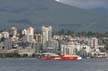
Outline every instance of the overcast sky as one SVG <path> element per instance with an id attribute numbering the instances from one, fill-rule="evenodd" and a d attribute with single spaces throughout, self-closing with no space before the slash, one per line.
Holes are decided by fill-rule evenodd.
<path id="1" fill-rule="evenodd" d="M 100 8 L 104 8 L 108 9 L 108 0 L 59 0 L 60 2 L 70 5 L 75 6 L 80 8 L 87 9 Z"/>

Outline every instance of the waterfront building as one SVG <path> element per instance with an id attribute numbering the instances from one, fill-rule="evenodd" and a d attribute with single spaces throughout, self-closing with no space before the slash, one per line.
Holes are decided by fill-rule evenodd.
<path id="1" fill-rule="evenodd" d="M 108 55 L 107 52 L 102 52 L 97 48 L 98 49 L 94 49 L 96 50 L 91 52 L 91 57 L 98 58 L 107 58 Z"/>
<path id="2" fill-rule="evenodd" d="M 76 54 L 76 47 L 74 43 L 72 42 L 65 42 L 61 44 L 61 49 L 60 47 L 61 55 L 72 55 Z"/>
<path id="3" fill-rule="evenodd" d="M 19 47 L 17 50 L 18 54 L 22 55 L 22 56 L 26 54 L 29 56 L 33 56 L 31 55 L 35 53 L 35 49 L 30 47 L 25 48 Z"/>
<path id="4" fill-rule="evenodd" d="M 91 47 L 85 44 L 82 44 L 77 41 L 75 40 L 77 39 L 72 39 L 69 41 L 65 41 L 62 43 L 61 44 L 61 49 L 60 47 L 61 53 L 61 55 L 72 55 L 77 54 L 82 56 L 83 57 L 88 57 L 89 56 L 91 51 Z"/>
<path id="5" fill-rule="evenodd" d="M 89 57 L 89 56 L 91 53 L 91 47 L 87 45 L 83 44 L 82 45 L 81 43 L 80 48 L 81 49 L 77 50 L 77 54 L 78 54 L 83 57 Z"/>
<path id="6" fill-rule="evenodd" d="M 59 44 L 57 40 L 49 40 L 51 41 L 47 41 L 46 44 L 46 49 L 43 50 L 47 52 L 57 53 L 60 51 L 58 51 L 59 49 Z"/>

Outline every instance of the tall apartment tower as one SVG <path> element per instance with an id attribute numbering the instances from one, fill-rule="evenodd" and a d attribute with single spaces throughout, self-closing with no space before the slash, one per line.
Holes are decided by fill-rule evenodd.
<path id="1" fill-rule="evenodd" d="M 98 46 L 98 38 L 94 37 L 92 38 L 91 38 L 90 42 L 90 46 L 94 48 L 97 48 Z"/>
<path id="2" fill-rule="evenodd" d="M 23 36 L 24 34 L 23 41 L 28 42 L 32 42 L 34 39 L 34 28 L 30 27 L 28 28 L 23 30 L 22 32 Z"/>
<path id="3" fill-rule="evenodd" d="M 9 38 L 9 32 L 2 32 L 2 36 L 5 38 Z"/>
<path id="4" fill-rule="evenodd" d="M 34 28 L 33 27 L 29 27 L 27 30 L 27 34 L 28 42 L 29 42 L 33 41 L 34 37 Z"/>
<path id="5" fill-rule="evenodd" d="M 47 26 L 42 26 L 42 37 L 43 49 L 46 48 L 46 42 L 50 41 L 52 38 L 52 27 L 51 26 L 45 27 Z"/>
<path id="6" fill-rule="evenodd" d="M 10 34 L 12 37 L 16 37 L 17 33 L 17 28 L 15 27 L 11 27 Z"/>
<path id="7" fill-rule="evenodd" d="M 34 28 L 33 27 L 29 27 L 27 30 L 27 32 L 28 34 L 33 36 L 34 34 Z"/>

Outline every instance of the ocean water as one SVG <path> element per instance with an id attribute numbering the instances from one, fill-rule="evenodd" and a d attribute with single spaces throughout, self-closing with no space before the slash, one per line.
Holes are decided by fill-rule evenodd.
<path id="1" fill-rule="evenodd" d="M 106 59 L 84 59 L 77 61 L 50 61 L 40 60 L 33 58 L 35 59 L 25 58 L 24 59 L 22 58 L 20 59 L 0 59 L 0 71 L 108 71 L 108 60 Z"/>

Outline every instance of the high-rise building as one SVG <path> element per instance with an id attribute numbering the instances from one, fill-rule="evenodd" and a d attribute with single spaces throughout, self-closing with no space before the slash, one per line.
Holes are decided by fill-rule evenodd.
<path id="1" fill-rule="evenodd" d="M 17 28 L 16 27 L 12 27 L 9 34 L 13 37 L 16 37 L 17 33 Z"/>
<path id="2" fill-rule="evenodd" d="M 27 34 L 27 30 L 25 28 L 22 32 L 22 35 L 26 35 Z"/>
<path id="3" fill-rule="evenodd" d="M 42 35 L 40 34 L 35 34 L 35 39 L 37 43 L 42 43 Z"/>
<path id="4" fill-rule="evenodd" d="M 59 51 L 59 42 L 57 40 L 53 40 L 53 38 L 51 41 L 47 41 L 46 43 L 46 47 L 45 50 L 42 50 L 46 52 L 58 53 Z"/>
<path id="5" fill-rule="evenodd" d="M 43 49 L 46 48 L 46 42 L 51 40 L 52 38 L 52 27 L 51 26 L 47 27 L 43 26 L 42 29 L 42 37 Z"/>
<path id="6" fill-rule="evenodd" d="M 34 28 L 33 27 L 29 27 L 27 30 L 27 40 L 28 42 L 32 42 L 34 38 Z"/>
<path id="7" fill-rule="evenodd" d="M 93 36 L 90 40 L 90 46 L 93 48 L 97 48 L 98 46 L 98 38 L 94 37 Z"/>
<path id="8" fill-rule="evenodd" d="M 12 49 L 12 40 L 8 38 L 7 37 L 4 41 L 4 48 L 7 49 Z"/>
<path id="9" fill-rule="evenodd" d="M 24 36 L 23 37 L 23 41 L 28 42 L 32 42 L 34 38 L 34 28 L 30 27 L 28 28 L 23 30 L 22 33 Z"/>
<path id="10" fill-rule="evenodd" d="M 2 36 L 5 38 L 9 38 L 9 32 L 2 32 Z"/>
<path id="11" fill-rule="evenodd" d="M 27 30 L 27 33 L 30 35 L 34 35 L 34 28 L 33 27 L 29 27 Z"/>
<path id="12" fill-rule="evenodd" d="M 1 33 L 0 34 L 0 41 L 2 37 L 3 37 Z"/>

